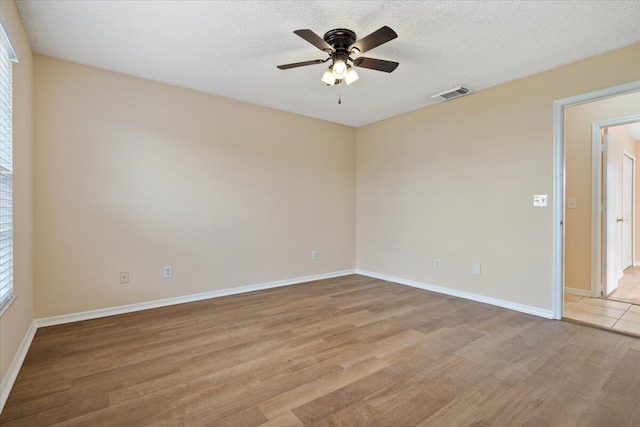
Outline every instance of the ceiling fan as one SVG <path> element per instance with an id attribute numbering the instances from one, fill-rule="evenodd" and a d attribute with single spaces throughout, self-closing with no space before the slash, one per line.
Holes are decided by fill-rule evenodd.
<path id="1" fill-rule="evenodd" d="M 327 32 L 322 38 L 309 29 L 294 30 L 294 33 L 329 55 L 327 59 L 319 59 L 276 66 L 281 70 L 324 63 L 331 60 L 332 64 L 324 73 L 321 80 L 328 85 L 332 86 L 344 80 L 347 85 L 359 79 L 357 72 L 353 67 L 358 67 L 392 73 L 400 64 L 396 62 L 357 56 L 396 38 L 397 33 L 386 25 L 365 37 L 357 40 L 355 32 L 348 29 L 334 29 Z"/>

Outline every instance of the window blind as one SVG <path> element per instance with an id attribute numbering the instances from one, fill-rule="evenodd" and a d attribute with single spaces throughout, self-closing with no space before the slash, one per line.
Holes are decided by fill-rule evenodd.
<path id="1" fill-rule="evenodd" d="M 10 42 L 4 27 L 0 23 L 0 309 L 9 302 L 13 294 L 13 143 L 12 120 L 12 63 L 16 58 Z"/>

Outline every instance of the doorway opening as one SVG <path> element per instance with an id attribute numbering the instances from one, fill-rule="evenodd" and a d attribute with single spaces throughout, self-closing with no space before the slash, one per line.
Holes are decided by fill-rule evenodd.
<path id="1" fill-rule="evenodd" d="M 607 203 L 608 209 L 606 217 L 607 227 L 605 251 L 606 255 L 604 270 L 611 270 L 610 274 L 605 274 L 600 291 L 600 297 L 610 300 L 640 305 L 640 261 L 636 260 L 636 254 L 640 254 L 635 245 L 640 242 L 636 225 L 636 203 L 640 200 L 636 195 L 637 181 L 637 171 L 636 156 L 640 151 L 640 116 L 627 118 L 623 121 L 636 120 L 630 123 L 606 128 L 602 131 L 605 140 L 614 159 L 608 162 L 603 174 L 607 179 L 607 194 L 613 193 L 619 197 L 607 197 Z M 622 161 L 619 165 L 615 164 L 616 157 L 615 148 L 622 149 L 622 156 L 618 156 Z M 614 182 L 617 175 L 619 182 Z"/>
<path id="2" fill-rule="evenodd" d="M 625 270 L 634 266 L 635 251 L 636 234 L 638 230 L 635 224 L 636 201 L 640 201 L 636 196 L 636 153 L 640 151 L 640 93 L 612 99 L 608 104 L 595 105 L 598 116 L 607 113 L 602 107 L 616 106 L 618 111 L 638 110 L 639 114 L 591 123 L 592 133 L 591 153 L 592 159 L 592 182 L 591 189 L 592 205 L 590 222 L 591 226 L 591 283 L 589 296 L 594 297 L 606 298 L 614 294 Z M 576 246 L 570 234 L 565 242 L 568 257 L 577 257 L 569 252 Z M 577 283 L 574 272 L 568 272 L 568 283 Z M 568 284 L 566 291 L 581 294 Z M 567 227 L 572 227 L 571 220 L 569 212 L 567 218 Z M 566 191 L 571 192 L 575 190 L 569 186 Z M 587 212 L 583 212 L 581 217 L 586 218 Z"/>
<path id="3" fill-rule="evenodd" d="M 640 187 L 636 182 L 636 153 L 640 153 L 640 134 L 636 134 L 636 126 L 640 126 L 640 92 L 633 92 L 568 106 L 564 110 L 565 185 L 563 189 L 566 202 L 562 217 L 563 233 L 563 318 L 640 335 L 640 266 L 635 266 L 636 240 L 635 211 L 636 205 L 635 189 Z M 625 302 L 636 288 L 639 299 Z"/>

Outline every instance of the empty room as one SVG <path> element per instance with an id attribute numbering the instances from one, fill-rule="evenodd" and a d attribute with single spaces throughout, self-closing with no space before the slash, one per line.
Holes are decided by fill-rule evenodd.
<path id="1" fill-rule="evenodd" d="M 640 113 L 640 3 L 636 1 L 224 1 L 0 0 L 0 426 L 635 426 L 640 418 L 640 301 L 636 301 L 635 207 L 636 151 Z"/>

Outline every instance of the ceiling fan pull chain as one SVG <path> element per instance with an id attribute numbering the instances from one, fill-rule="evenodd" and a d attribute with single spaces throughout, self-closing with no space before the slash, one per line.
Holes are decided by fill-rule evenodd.
<path id="1" fill-rule="evenodd" d="M 339 94 L 338 104 L 339 104 L 343 103 L 341 101 L 341 95 Z"/>

